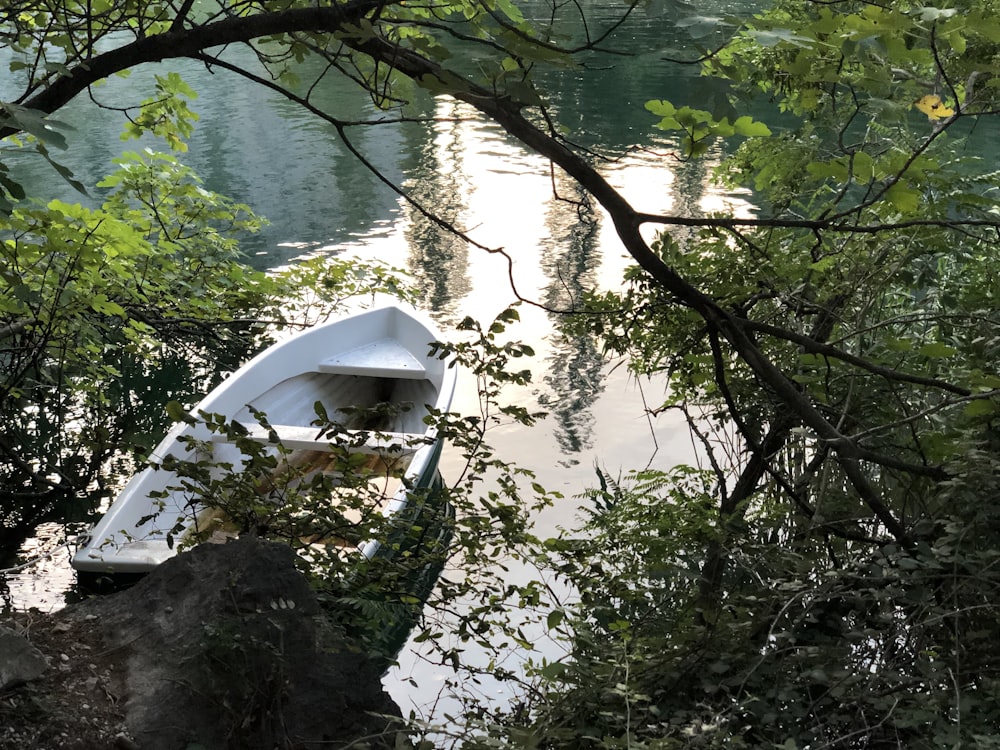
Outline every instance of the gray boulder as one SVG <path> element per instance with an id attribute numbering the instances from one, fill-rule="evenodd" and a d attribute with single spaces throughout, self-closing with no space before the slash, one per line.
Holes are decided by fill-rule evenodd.
<path id="1" fill-rule="evenodd" d="M 125 656 L 125 721 L 131 735 L 142 750 L 173 750 L 183 748 L 256 748 L 343 747 L 365 736 L 369 747 L 396 747 L 400 711 L 381 687 L 382 664 L 350 650 L 350 644 L 328 628 L 313 592 L 295 568 L 293 552 L 286 546 L 243 538 L 225 545 L 201 545 L 168 561 L 129 590 L 80 603 L 69 616 L 99 626 L 106 647 Z"/>
<path id="2" fill-rule="evenodd" d="M 36 679 L 43 675 L 48 668 L 48 661 L 42 653 L 17 632 L 5 627 L 0 627 L 0 690 L 17 686 Z"/>

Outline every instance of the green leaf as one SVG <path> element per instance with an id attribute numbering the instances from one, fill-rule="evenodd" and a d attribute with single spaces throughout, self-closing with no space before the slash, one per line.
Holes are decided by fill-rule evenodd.
<path id="1" fill-rule="evenodd" d="M 508 323 L 518 322 L 520 318 L 518 311 L 514 307 L 509 307 L 499 314 L 496 319 Z"/>
<path id="2" fill-rule="evenodd" d="M 923 345 L 918 349 L 918 353 L 925 357 L 934 358 L 944 358 L 952 356 L 957 353 L 957 349 L 941 342 L 934 342 Z"/>
<path id="3" fill-rule="evenodd" d="M 165 409 L 167 416 L 172 420 L 176 422 L 184 422 L 193 423 L 193 419 L 188 413 L 186 409 L 176 400 L 171 400 L 166 404 Z"/>
<path id="4" fill-rule="evenodd" d="M 557 679 L 567 672 L 568 668 L 567 665 L 561 662 L 552 662 L 545 665 L 539 670 L 539 674 L 545 678 L 551 680 Z"/>
<path id="5" fill-rule="evenodd" d="M 70 130 L 74 129 L 65 123 L 49 119 L 46 113 L 36 110 L 10 103 L 4 103 L 0 108 L 0 122 L 24 131 L 41 141 L 60 149 L 65 150 L 68 144 L 64 135 L 55 128 Z"/>
<path id="6" fill-rule="evenodd" d="M 922 194 L 918 191 L 905 185 L 900 181 L 890 186 L 886 192 L 886 198 L 896 210 L 897 209 L 900 213 L 911 214 L 919 212 Z"/>
<path id="7" fill-rule="evenodd" d="M 996 414 L 998 410 L 996 402 L 987 398 L 970 401 L 963 410 L 964 415 L 971 418 L 988 417 Z"/>
<path id="8" fill-rule="evenodd" d="M 515 3 L 510 0 L 492 0 L 498 10 L 508 17 L 515 25 L 525 23 L 525 18 L 520 8 Z"/>
<path id="9" fill-rule="evenodd" d="M 90 304 L 93 310 L 101 314 L 122 317 L 126 317 L 126 312 L 122 306 L 111 300 L 104 294 L 99 294 L 92 298 Z"/>
<path id="10" fill-rule="evenodd" d="M 740 117 L 732 124 L 736 134 L 747 137 L 767 137 L 773 134 L 766 124 L 755 121 L 748 114 Z"/>
<path id="11" fill-rule="evenodd" d="M 23 200 L 25 197 L 25 193 L 22 185 L 19 183 L 11 179 L 4 173 L 0 171 L 0 183 L 10 196 L 16 200 Z"/>
<path id="12" fill-rule="evenodd" d="M 248 429 L 243 424 L 236 420 L 230 420 L 226 428 L 228 433 L 233 436 L 244 437 L 250 434 Z"/>
<path id="13" fill-rule="evenodd" d="M 840 183 L 846 183 L 848 178 L 848 172 L 846 162 L 843 158 L 825 162 L 811 162 L 806 165 L 806 172 L 813 177 L 821 179 L 831 178 Z"/>
<path id="14" fill-rule="evenodd" d="M 675 107 L 669 100 L 649 100 L 644 105 L 647 110 L 656 115 L 663 117 L 668 117 L 673 116 L 676 111 Z"/>
<path id="15" fill-rule="evenodd" d="M 853 176 L 858 182 L 865 183 L 871 182 L 874 178 L 875 170 L 874 161 L 870 155 L 863 151 L 858 151 L 851 155 L 851 167 Z"/>

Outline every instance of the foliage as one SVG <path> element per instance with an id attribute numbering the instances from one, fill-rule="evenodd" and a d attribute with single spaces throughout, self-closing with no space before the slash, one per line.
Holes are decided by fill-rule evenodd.
<path id="1" fill-rule="evenodd" d="M 55 498 L 89 487 L 103 459 L 133 426 L 110 418 L 123 406 L 115 398 L 138 387 L 137 371 L 156 372 L 157 363 L 174 368 L 176 350 L 203 336 L 203 325 L 219 317 L 218 304 L 233 310 L 259 306 L 270 285 L 262 275 L 243 269 L 236 263 L 235 241 L 222 233 L 255 229 L 258 221 L 244 208 L 201 189 L 185 169 L 167 157 L 130 155 L 107 184 L 115 188 L 100 210 L 58 202 L 20 207 L 3 220 L 2 268 L 5 291 L 0 307 L 2 321 L 4 418 L 8 428 L 3 446 L 5 507 L 10 529 L 47 512 Z M 176 222 L 167 219 L 167 211 L 176 212 Z"/>
<path id="2" fill-rule="evenodd" d="M 195 175 L 170 155 L 147 152 L 123 155 L 118 170 L 99 185 L 109 191 L 100 209 L 54 201 L 46 205 L 23 205 L 3 219 L 2 272 L 5 293 L 0 301 L 1 390 L 6 433 L 0 442 L 3 528 L 13 534 L 30 527 L 75 496 L 78 516 L 87 512 L 108 479 L 103 463 L 108 456 L 147 452 L 165 427 L 162 404 L 171 399 L 187 400 L 221 376 L 220 367 L 231 367 L 265 341 L 271 325 L 309 324 L 330 314 L 346 297 L 404 288 L 398 273 L 377 264 L 361 267 L 347 260 L 313 259 L 271 276 L 248 267 L 239 251 L 237 237 L 261 225 L 247 207 L 204 189 Z"/>
<path id="3" fill-rule="evenodd" d="M 140 138 L 148 133 L 163 138 L 173 151 L 187 151 L 186 139 L 194 132 L 194 122 L 198 120 L 198 115 L 188 107 L 187 100 L 196 98 L 198 94 L 184 82 L 180 75 L 175 72 L 171 72 L 164 76 L 155 75 L 156 94 L 142 103 L 138 116 L 130 121 L 122 135 L 123 140 Z"/>
<path id="4" fill-rule="evenodd" d="M 725 117 L 716 121 L 710 112 L 685 106 L 680 108 L 665 100 L 654 100 L 646 103 L 646 109 L 663 119 L 655 126 L 662 130 L 682 132 L 681 144 L 684 155 L 688 157 L 703 156 L 714 138 L 735 136 L 752 137 L 764 137 L 772 135 L 770 130 L 764 123 L 756 122 L 748 115 L 740 116 L 732 123 Z"/>
<path id="5" fill-rule="evenodd" d="M 468 341 L 443 343 L 440 356 L 454 356 L 458 365 L 476 377 L 481 407 L 479 415 L 447 414 L 438 416 L 438 429 L 452 451 L 460 452 L 465 462 L 462 474 L 450 479 L 449 501 L 456 508 L 457 521 L 449 570 L 460 571 L 461 575 L 443 578 L 431 604 L 441 617 L 432 617 L 419 640 L 434 640 L 444 660 L 456 666 L 463 663 L 462 654 L 470 644 L 477 646 L 491 657 L 514 646 L 526 646 L 526 638 L 509 616 L 511 609 L 539 604 L 538 584 L 532 581 L 525 590 L 507 578 L 511 568 L 525 562 L 536 540 L 531 531 L 531 516 L 562 496 L 539 485 L 530 469 L 511 464 L 488 443 L 489 431 L 501 425 L 529 427 L 544 413 L 532 411 L 520 404 L 503 403 L 504 387 L 528 384 L 532 375 L 528 369 L 515 369 L 514 362 L 534 355 L 531 347 L 521 342 L 501 340 L 508 326 L 520 319 L 516 308 L 508 308 L 487 327 L 468 317 L 457 328 L 470 336 Z M 464 602 L 461 617 L 449 615 L 458 601 Z M 501 668 L 489 663 L 485 671 L 507 677 Z M 443 638 L 445 628 L 453 638 Z"/>
<path id="6" fill-rule="evenodd" d="M 538 669 L 542 692 L 529 742 L 512 730 L 513 745 L 535 747 L 894 747 L 991 746 L 996 740 L 997 665 L 994 652 L 985 645 L 996 613 L 996 547 L 976 531 L 995 525 L 994 509 L 972 498 L 967 475 L 960 479 L 962 499 L 945 489 L 949 511 L 941 515 L 935 536 L 911 552 L 886 544 L 864 555 L 834 559 L 821 538 L 809 538 L 760 513 L 748 526 L 723 528 L 714 523 L 712 475 L 681 469 L 671 475 L 637 474 L 592 496 L 596 507 L 580 530 L 546 542 L 552 563 L 579 587 L 579 601 L 558 623 L 571 623 L 573 650 L 567 658 Z M 724 581 L 725 611 L 708 622 L 700 609 L 703 551 L 713 537 L 725 547 L 730 565 Z M 976 480 L 995 484 L 995 455 L 975 468 Z M 984 460 L 980 451 L 966 459 Z"/>

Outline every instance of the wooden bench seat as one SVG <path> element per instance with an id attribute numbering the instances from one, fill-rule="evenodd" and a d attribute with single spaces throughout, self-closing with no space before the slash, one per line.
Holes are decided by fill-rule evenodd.
<path id="1" fill-rule="evenodd" d="M 425 436 L 417 433 L 348 430 L 341 434 L 351 442 L 363 435 L 367 437 L 362 444 L 349 446 L 351 452 L 370 454 L 385 454 L 404 455 L 411 454 L 427 443 Z M 331 450 L 331 443 L 339 444 L 338 435 L 320 436 L 320 429 L 315 426 L 281 425 L 272 424 L 271 428 L 276 432 L 281 443 L 284 447 L 295 450 Z M 256 441 L 266 443 L 270 442 L 270 432 L 260 424 L 250 424 L 242 423 L 250 438 Z M 217 434 L 211 439 L 216 442 L 227 442 L 231 439 L 225 434 Z"/>
<path id="2" fill-rule="evenodd" d="M 318 363 L 318 370 L 324 373 L 407 379 L 423 379 L 428 376 L 423 362 L 410 351 L 393 339 L 383 339 L 332 356 Z"/>

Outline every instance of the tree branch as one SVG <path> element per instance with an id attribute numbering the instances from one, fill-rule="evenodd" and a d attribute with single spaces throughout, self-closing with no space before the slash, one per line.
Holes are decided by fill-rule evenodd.
<path id="1" fill-rule="evenodd" d="M 333 32 L 349 29 L 368 14 L 386 5 L 385 0 L 350 0 L 346 3 L 319 7 L 291 9 L 279 12 L 230 17 L 200 26 L 170 30 L 165 33 L 143 37 L 123 46 L 100 54 L 70 68 L 69 72 L 51 81 L 47 88 L 23 102 L 24 106 L 47 113 L 55 112 L 93 84 L 116 73 L 144 64 L 179 58 L 195 58 L 207 49 L 235 43 L 247 42 L 264 37 L 304 31 Z M 0 138 L 14 134 L 19 130 L 9 127 L 0 128 Z"/>
<path id="2" fill-rule="evenodd" d="M 831 345 L 817 341 L 811 337 L 761 322 L 743 319 L 745 328 L 797 344 L 809 353 L 839 360 L 892 381 L 904 382 L 945 391 L 964 397 L 972 395 L 969 389 L 937 379 L 901 372 L 895 369 L 874 363 Z"/>

